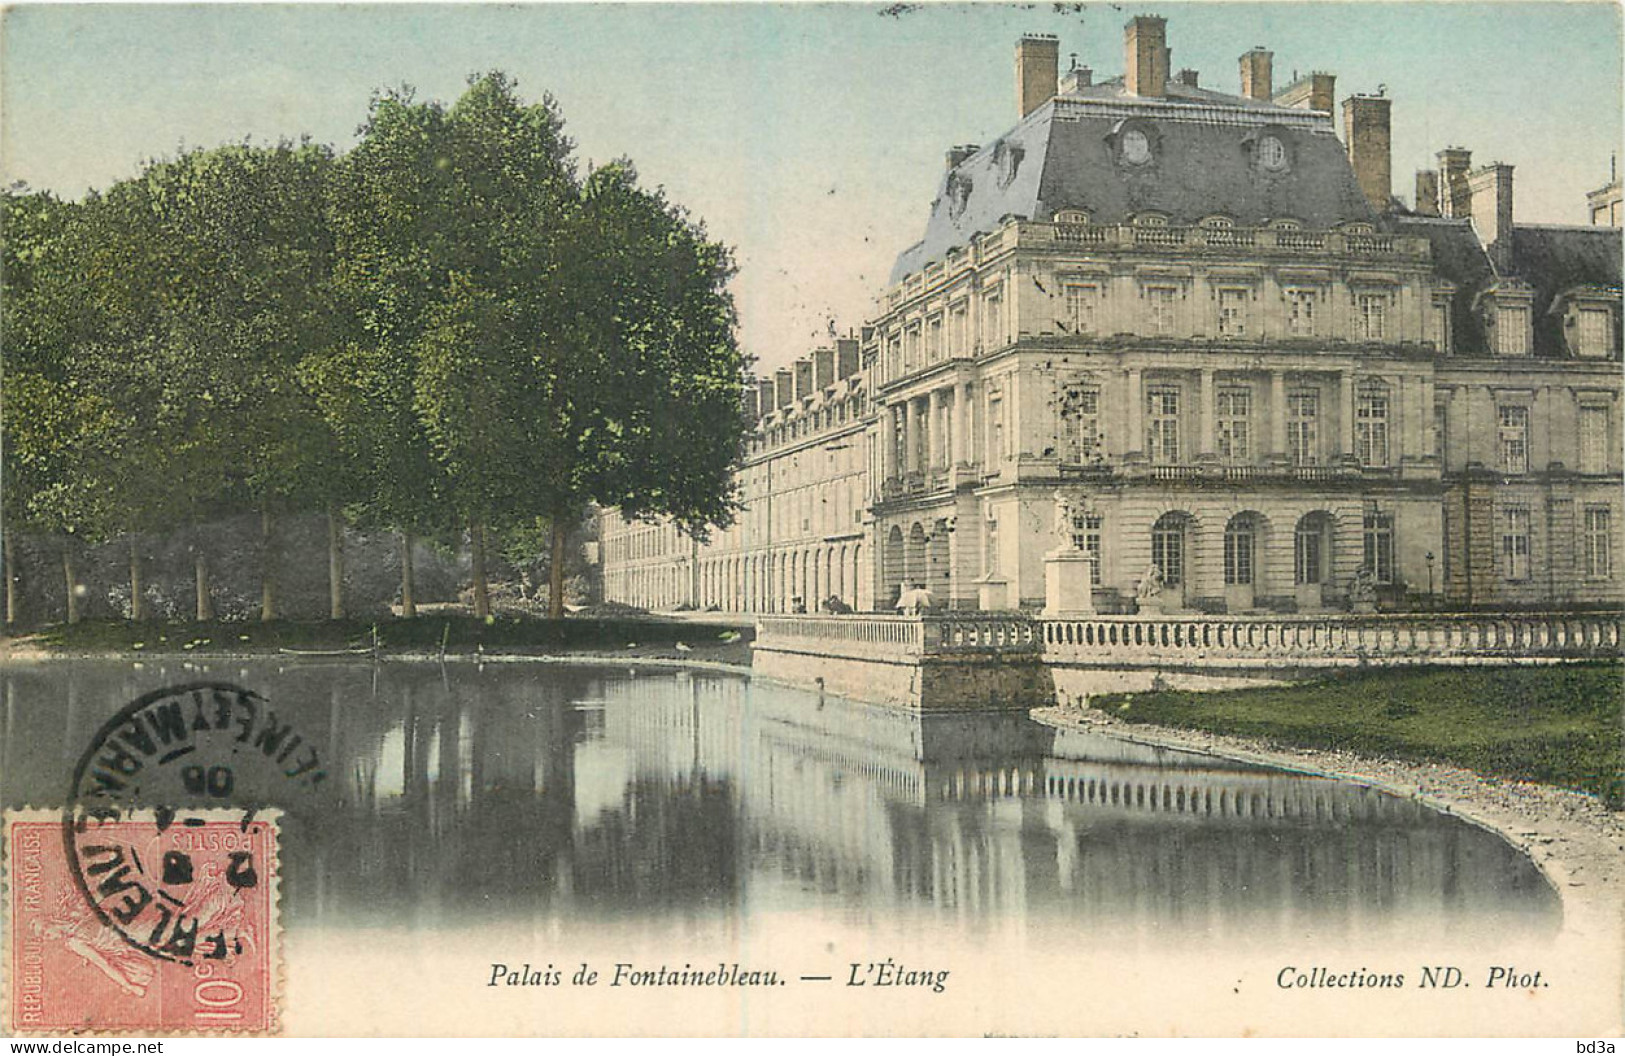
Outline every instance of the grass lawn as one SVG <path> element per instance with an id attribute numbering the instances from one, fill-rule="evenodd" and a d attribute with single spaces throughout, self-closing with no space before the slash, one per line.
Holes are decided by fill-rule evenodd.
<path id="1" fill-rule="evenodd" d="M 1283 744 L 1461 765 L 1487 776 L 1535 780 L 1598 795 L 1614 809 L 1624 809 L 1622 722 L 1625 718 L 1625 664 L 1607 662 L 1539 667 L 1366 670 L 1292 686 L 1218 692 L 1155 692 L 1098 697 L 1094 704 L 1127 722 L 1165 725 L 1257 738 Z"/>

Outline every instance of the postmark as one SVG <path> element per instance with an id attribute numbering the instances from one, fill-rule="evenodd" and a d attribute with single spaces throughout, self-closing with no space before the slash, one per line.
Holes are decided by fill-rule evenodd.
<path id="1" fill-rule="evenodd" d="M 247 820 L 241 810 L 202 810 L 164 818 L 155 810 L 134 810 L 98 819 L 79 848 L 82 874 L 74 873 L 60 811 L 9 811 L 4 820 L 7 997 L 4 1024 L 11 1033 L 272 1033 L 276 1030 L 280 984 L 278 905 L 278 814 L 266 810 Z"/>

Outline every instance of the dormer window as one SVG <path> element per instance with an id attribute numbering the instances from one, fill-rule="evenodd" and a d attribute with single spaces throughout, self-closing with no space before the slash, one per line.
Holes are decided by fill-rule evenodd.
<path id="1" fill-rule="evenodd" d="M 1289 167 L 1289 161 L 1286 148 L 1281 139 L 1272 135 L 1267 135 L 1258 141 L 1257 152 L 1257 161 L 1260 169 L 1270 173 L 1285 173 Z"/>
<path id="2" fill-rule="evenodd" d="M 1226 216 L 1216 216 L 1205 217 L 1201 222 L 1201 226 L 1206 229 L 1229 230 L 1233 229 L 1234 223 L 1232 219 Z"/>
<path id="3" fill-rule="evenodd" d="M 1121 156 L 1124 163 L 1131 165 L 1143 165 L 1152 161 L 1152 156 L 1150 140 L 1144 132 L 1138 129 L 1129 129 L 1121 138 Z"/>
<path id="4" fill-rule="evenodd" d="M 1528 332 L 1529 328 L 1529 312 L 1526 307 L 1519 305 L 1497 307 L 1495 315 L 1496 333 L 1495 345 L 1497 354 L 1505 356 L 1527 356 L 1529 352 Z"/>
<path id="5" fill-rule="evenodd" d="M 1056 213 L 1054 218 L 1056 223 L 1085 224 L 1089 223 L 1089 215 L 1087 211 L 1081 210 L 1061 210 Z"/>
<path id="6" fill-rule="evenodd" d="M 1610 355 L 1612 344 L 1611 337 L 1612 325 L 1611 312 L 1606 308 L 1581 308 L 1576 314 L 1576 334 L 1575 351 L 1579 356 L 1587 358 L 1604 358 Z"/>

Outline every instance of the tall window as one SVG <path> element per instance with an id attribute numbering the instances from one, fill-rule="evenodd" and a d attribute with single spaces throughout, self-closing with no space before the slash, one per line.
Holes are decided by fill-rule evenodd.
<path id="1" fill-rule="evenodd" d="M 1578 355 L 1585 357 L 1606 357 L 1609 351 L 1610 312 L 1606 309 L 1583 309 L 1578 312 Z"/>
<path id="2" fill-rule="evenodd" d="M 1180 460 L 1179 415 L 1180 392 L 1176 387 L 1151 387 L 1147 392 L 1148 410 L 1148 452 L 1153 464 L 1176 465 Z"/>
<path id="3" fill-rule="evenodd" d="M 1001 290 L 995 288 L 986 294 L 984 304 L 984 317 L 985 323 L 984 346 L 989 349 L 999 348 L 1007 343 L 1004 313 L 1004 303 Z"/>
<path id="4" fill-rule="evenodd" d="M 1065 288 L 1065 300 L 1066 322 L 1071 331 L 1076 334 L 1093 334 L 1098 332 L 1097 311 L 1099 292 L 1098 286 L 1090 284 L 1068 284 Z"/>
<path id="5" fill-rule="evenodd" d="M 1371 341 L 1380 341 L 1385 339 L 1385 316 L 1389 295 L 1381 293 L 1362 293 L 1357 296 L 1356 307 L 1358 337 L 1362 340 Z"/>
<path id="6" fill-rule="evenodd" d="M 1224 577 L 1227 586 L 1254 584 L 1256 545 L 1256 529 L 1251 517 L 1241 516 L 1233 519 L 1226 528 L 1224 539 Z"/>
<path id="7" fill-rule="evenodd" d="M 1245 336 L 1247 329 L 1247 305 L 1249 294 L 1246 289 L 1231 289 L 1226 288 L 1218 290 L 1219 317 L 1218 322 L 1218 334 L 1225 337 L 1236 337 Z"/>
<path id="8" fill-rule="evenodd" d="M 1317 290 L 1300 288 L 1287 290 L 1288 312 L 1288 326 L 1289 334 L 1294 337 L 1315 337 L 1316 330 Z"/>
<path id="9" fill-rule="evenodd" d="M 1289 393 L 1287 399 L 1287 442 L 1289 459 L 1294 466 L 1309 466 L 1317 464 L 1319 455 L 1319 393 L 1314 390 L 1296 390 Z"/>
<path id="10" fill-rule="evenodd" d="M 943 319 L 941 313 L 932 316 L 928 322 L 926 340 L 927 348 L 926 353 L 928 362 L 938 362 L 943 356 Z"/>
<path id="11" fill-rule="evenodd" d="M 1152 286 L 1146 288 L 1145 294 L 1148 302 L 1150 331 L 1155 334 L 1171 334 L 1174 330 L 1174 320 L 1177 289 L 1171 286 Z"/>
<path id="12" fill-rule="evenodd" d="M 1527 507 L 1507 507 L 1502 512 L 1502 540 L 1503 574 L 1506 579 L 1515 581 L 1528 580 L 1530 573 L 1530 513 Z"/>
<path id="13" fill-rule="evenodd" d="M 1498 428 L 1500 463 L 1503 472 L 1511 474 L 1522 474 L 1528 472 L 1528 408 L 1523 406 L 1500 406 L 1498 410 Z"/>
<path id="14" fill-rule="evenodd" d="M 1449 421 L 1448 408 L 1445 403 L 1436 403 L 1434 409 L 1434 446 L 1441 468 L 1448 469 L 1449 465 Z"/>
<path id="15" fill-rule="evenodd" d="M 1103 519 L 1102 515 L 1085 513 L 1081 518 L 1082 534 L 1078 541 L 1079 547 L 1087 554 L 1091 568 L 1091 582 L 1097 586 L 1101 583 Z"/>
<path id="16" fill-rule="evenodd" d="M 1063 460 L 1076 463 L 1098 462 L 1101 457 L 1099 419 L 1099 391 L 1096 387 L 1078 384 L 1066 386 L 1062 391 L 1060 412 L 1062 420 Z"/>
<path id="17" fill-rule="evenodd" d="M 1355 411 L 1355 440 L 1358 459 L 1362 465 L 1378 467 L 1389 465 L 1388 425 L 1389 405 L 1388 389 L 1384 386 L 1370 385 L 1362 388 L 1357 397 Z"/>
<path id="18" fill-rule="evenodd" d="M 1612 564 L 1611 557 L 1612 543 L 1611 510 L 1605 506 L 1590 506 L 1584 510 L 1584 541 L 1586 574 L 1590 577 L 1605 578 L 1611 576 Z"/>
<path id="19" fill-rule="evenodd" d="M 1311 514 L 1301 519 L 1296 528 L 1294 540 L 1295 582 L 1300 585 L 1321 584 L 1325 578 L 1325 555 L 1327 539 L 1326 523 L 1323 517 Z"/>
<path id="20" fill-rule="evenodd" d="M 904 359 L 904 371 L 912 371 L 921 365 L 921 328 L 918 323 L 914 323 L 905 330 Z"/>
<path id="21" fill-rule="evenodd" d="M 889 338 L 887 345 L 887 369 L 889 377 L 899 377 L 903 372 L 902 339 L 901 335 L 895 334 Z"/>
<path id="22" fill-rule="evenodd" d="M 1223 461 L 1232 464 L 1244 464 L 1250 462 L 1252 457 L 1250 421 L 1251 409 L 1251 390 L 1244 388 L 1220 388 L 1216 394 L 1217 440 L 1218 454 Z"/>
<path id="23" fill-rule="evenodd" d="M 1164 585 L 1168 587 L 1181 586 L 1184 580 L 1184 562 L 1185 524 L 1183 518 L 1173 514 L 1167 514 L 1158 520 L 1152 530 L 1152 561 L 1161 572 Z"/>
<path id="24" fill-rule="evenodd" d="M 1499 355 L 1522 356 L 1528 354 L 1528 338 L 1529 316 L 1528 309 L 1521 307 L 1502 307 L 1496 313 L 1496 350 Z"/>
<path id="25" fill-rule="evenodd" d="M 951 309 L 950 339 L 951 343 L 950 354 L 954 356 L 962 356 L 968 352 L 969 339 L 968 324 L 968 314 L 967 307 L 963 301 Z"/>
<path id="26" fill-rule="evenodd" d="M 1364 567 L 1376 584 L 1388 585 L 1394 583 L 1394 535 L 1392 515 L 1369 511 L 1364 518 Z"/>
<path id="27" fill-rule="evenodd" d="M 1595 405 L 1583 405 L 1579 411 L 1579 430 L 1580 434 L 1579 471 L 1585 474 L 1600 474 L 1608 472 L 1608 407 Z"/>

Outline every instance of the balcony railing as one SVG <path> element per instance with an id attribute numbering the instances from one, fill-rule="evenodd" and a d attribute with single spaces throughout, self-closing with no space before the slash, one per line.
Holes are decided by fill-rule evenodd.
<path id="1" fill-rule="evenodd" d="M 1220 662 L 1228 666 L 1333 666 L 1357 663 L 1424 663 L 1579 660 L 1617 657 L 1625 640 L 1620 612 L 1587 614 L 1254 616 L 1101 616 L 1078 619 L 1045 619 L 1013 614 L 948 613 L 917 616 L 864 615 L 763 617 L 757 624 L 756 646 L 781 651 L 905 662 L 931 656 L 1031 654 L 1053 663 L 1137 667 Z"/>

